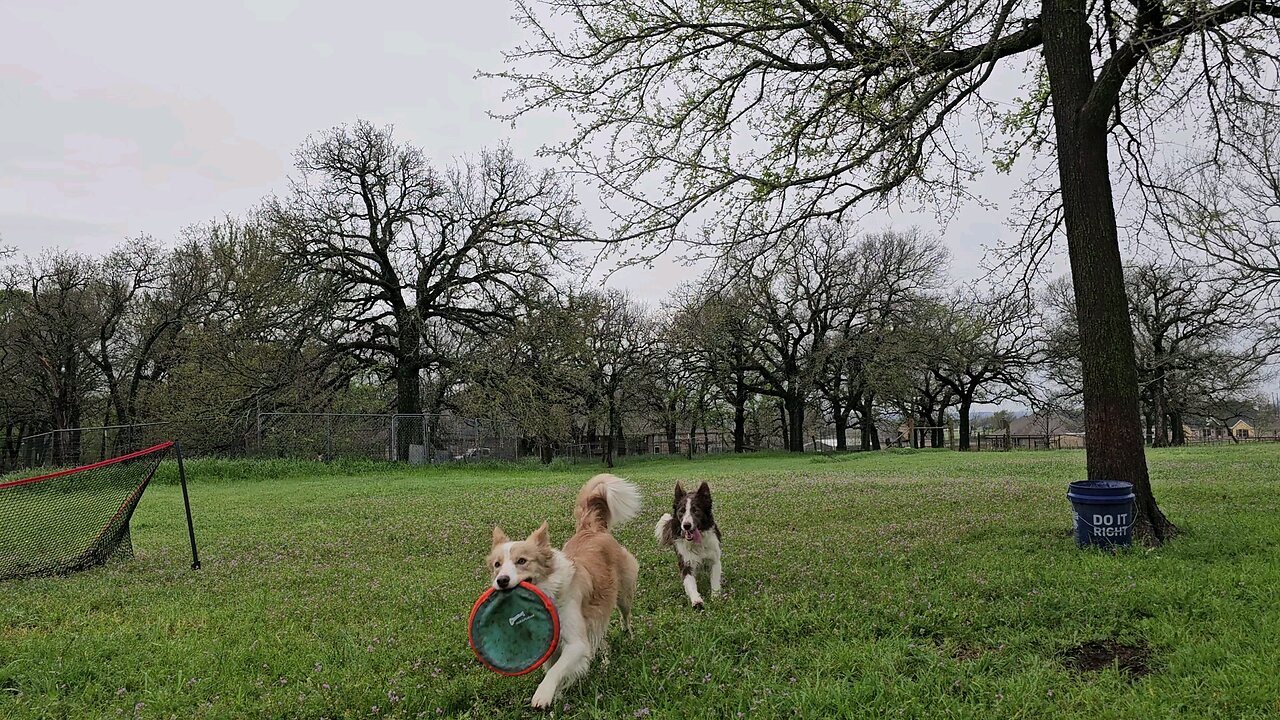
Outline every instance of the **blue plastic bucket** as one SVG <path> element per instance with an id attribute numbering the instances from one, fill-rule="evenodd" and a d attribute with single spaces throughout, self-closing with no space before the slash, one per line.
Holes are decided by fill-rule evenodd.
<path id="1" fill-rule="evenodd" d="M 1073 506 L 1075 540 L 1080 547 L 1126 547 L 1131 545 L 1131 531 L 1133 523 L 1135 495 L 1132 491 L 1132 483 L 1125 481 L 1099 480 L 1087 480 L 1070 483 L 1067 495 Z"/>

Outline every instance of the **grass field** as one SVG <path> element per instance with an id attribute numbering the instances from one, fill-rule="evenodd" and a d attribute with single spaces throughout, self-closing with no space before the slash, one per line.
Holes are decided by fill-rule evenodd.
<path id="1" fill-rule="evenodd" d="M 557 703 L 555 717 L 662 718 L 806 717 L 1091 718 L 1280 717 L 1280 446 L 1154 450 L 1149 454 L 1157 496 L 1184 534 L 1166 548 L 1111 554 L 1077 551 L 1069 534 L 1066 482 L 1083 476 L 1084 454 L 1072 451 L 1016 454 L 903 451 L 824 458 L 775 456 L 637 462 L 618 471 L 643 487 L 647 505 L 641 519 L 618 534 L 642 563 L 635 638 L 612 629 L 610 666 L 595 669 Z M 136 559 L 66 578 L 0 582 L 0 718 L 533 717 L 526 707 L 540 674 L 510 680 L 482 670 L 466 646 L 464 618 L 488 579 L 481 565 L 494 522 L 515 535 L 549 518 L 554 542 L 562 543 L 571 527 L 571 498 L 595 467 L 422 469 L 193 461 L 192 500 L 205 569 L 191 572 L 180 493 L 174 485 L 152 485 L 133 520 Z M 676 480 L 712 482 L 724 535 L 726 596 L 697 615 L 686 606 L 671 553 L 656 547 L 650 531 Z M 1135 648 L 1127 669 L 1079 670 L 1069 650 L 1095 640 Z"/>

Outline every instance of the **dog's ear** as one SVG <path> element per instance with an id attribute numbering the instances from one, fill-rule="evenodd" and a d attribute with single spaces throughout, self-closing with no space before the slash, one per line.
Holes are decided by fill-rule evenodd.
<path id="1" fill-rule="evenodd" d="M 548 524 L 546 520 L 529 536 L 528 541 L 538 546 L 546 547 L 550 547 Z"/>
<path id="2" fill-rule="evenodd" d="M 674 494 L 676 502 L 678 501 L 687 494 L 678 480 L 675 485 Z"/>
<path id="3" fill-rule="evenodd" d="M 495 526 L 493 530 L 493 540 L 492 545 L 495 546 L 508 542 L 509 538 L 499 526 Z"/>
<path id="4" fill-rule="evenodd" d="M 696 492 L 698 496 L 706 498 L 710 498 L 711 492 L 708 483 L 705 481 L 703 481 L 698 488 Z"/>

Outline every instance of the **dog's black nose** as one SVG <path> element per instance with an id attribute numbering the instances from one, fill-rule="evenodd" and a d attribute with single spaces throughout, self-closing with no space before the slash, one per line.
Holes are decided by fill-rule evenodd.
<path id="1" fill-rule="evenodd" d="M 510 578 L 505 575 L 501 575 L 496 578 L 496 582 L 499 588 L 507 588 L 510 583 Z"/>
<path id="2" fill-rule="evenodd" d="M 694 528 L 693 527 L 692 523 L 687 523 L 687 522 L 682 525 L 682 526 L 685 531 L 690 531 Z"/>

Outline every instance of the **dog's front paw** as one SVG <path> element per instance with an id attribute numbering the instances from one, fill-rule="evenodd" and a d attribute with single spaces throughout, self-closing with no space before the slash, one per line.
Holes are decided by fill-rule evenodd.
<path id="1" fill-rule="evenodd" d="M 539 686 L 531 701 L 531 707 L 535 709 L 545 709 L 550 708 L 554 700 L 555 689 L 544 687 L 545 684 Z"/>
<path id="2" fill-rule="evenodd" d="M 692 603 L 692 608 L 699 611 L 704 610 L 704 603 L 702 599 L 698 599 Z"/>

